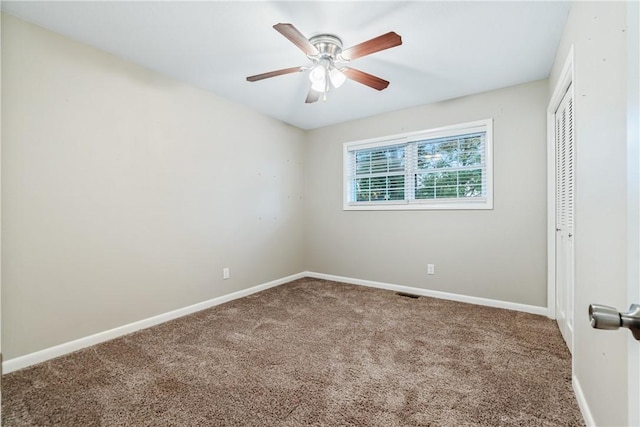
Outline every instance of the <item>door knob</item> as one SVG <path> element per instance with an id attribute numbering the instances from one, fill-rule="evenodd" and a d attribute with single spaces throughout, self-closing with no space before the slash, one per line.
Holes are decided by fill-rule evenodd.
<path id="1" fill-rule="evenodd" d="M 631 332 L 635 339 L 640 341 L 640 305 L 633 303 L 627 313 L 620 313 L 614 308 L 597 304 L 591 304 L 589 307 L 589 314 L 591 325 L 594 329 L 615 330 L 621 327 L 628 328 Z"/>

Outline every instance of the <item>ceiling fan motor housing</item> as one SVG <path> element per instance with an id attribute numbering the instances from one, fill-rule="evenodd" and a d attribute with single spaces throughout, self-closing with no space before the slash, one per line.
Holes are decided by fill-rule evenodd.
<path id="1" fill-rule="evenodd" d="M 309 39 L 309 42 L 320 52 L 319 55 L 311 57 L 313 59 L 329 59 L 333 61 L 338 59 L 338 55 L 342 52 L 342 41 L 337 37 L 333 35 L 327 34 L 323 34 L 321 35 L 315 36 Z"/>

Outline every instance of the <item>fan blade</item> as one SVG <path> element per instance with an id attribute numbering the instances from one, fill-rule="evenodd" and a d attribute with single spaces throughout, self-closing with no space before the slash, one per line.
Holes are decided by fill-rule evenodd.
<path id="1" fill-rule="evenodd" d="M 350 79 L 380 91 L 388 87 L 389 82 L 373 75 L 364 72 L 359 70 L 347 67 L 344 67 L 341 71 Z"/>
<path id="2" fill-rule="evenodd" d="M 345 60 L 351 60 L 355 59 L 380 51 L 397 46 L 402 44 L 401 36 L 394 32 L 390 32 L 359 44 L 342 51 L 340 57 Z"/>
<path id="3" fill-rule="evenodd" d="M 316 47 L 312 45 L 306 37 L 295 28 L 292 24 L 286 23 L 280 23 L 273 26 L 273 28 L 279 32 L 293 43 L 299 48 L 307 55 L 319 55 L 319 52 Z"/>
<path id="4" fill-rule="evenodd" d="M 246 80 L 250 82 L 253 82 L 277 76 L 298 72 L 304 71 L 306 69 L 303 67 L 293 67 L 289 68 L 273 71 L 252 76 L 247 77 Z"/>
<path id="5" fill-rule="evenodd" d="M 318 101 L 320 97 L 320 93 L 310 88 L 306 99 L 305 102 L 306 103 L 313 103 Z"/>

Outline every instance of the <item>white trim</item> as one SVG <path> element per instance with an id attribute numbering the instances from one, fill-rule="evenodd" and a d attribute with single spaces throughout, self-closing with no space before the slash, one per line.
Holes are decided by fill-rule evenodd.
<path id="1" fill-rule="evenodd" d="M 570 48 L 559 78 L 549 102 L 547 110 L 547 261 L 547 299 L 548 317 L 556 319 L 556 288 L 555 277 L 556 273 L 555 268 L 556 256 L 555 252 L 556 246 L 556 233 L 555 226 L 556 222 L 555 211 L 555 204 L 556 200 L 555 189 L 555 174 L 556 170 L 555 163 L 555 113 L 567 90 L 574 80 L 574 50 L 573 45 Z"/>
<path id="2" fill-rule="evenodd" d="M 566 59 L 554 90 L 549 102 L 548 111 L 554 113 L 562 100 L 567 89 L 574 80 L 574 48 L 572 44 L 570 48 Z"/>
<path id="3" fill-rule="evenodd" d="M 5 361 L 2 363 L 3 373 L 8 373 L 70 353 L 81 349 L 126 335 L 139 330 L 153 326 L 190 314 L 243 297 L 286 283 L 305 277 L 304 273 L 296 274 L 225 295 L 165 313 L 78 339 Z"/>
<path id="4" fill-rule="evenodd" d="M 338 276 L 307 271 L 304 276 L 308 277 L 352 284 L 401 292 L 405 292 L 418 295 L 479 305 L 505 309 L 547 316 L 547 308 L 505 301 L 489 299 L 450 293 L 387 283 Z"/>
<path id="5" fill-rule="evenodd" d="M 587 427 L 592 427 L 596 426 L 594 419 L 581 386 L 578 379 L 575 375 L 572 375 L 572 384 L 578 405 L 584 419 L 584 421 Z"/>
<path id="6" fill-rule="evenodd" d="M 370 287 L 415 294 L 436 298 L 524 312 L 547 316 L 547 308 L 509 302 L 423 289 L 405 286 L 306 271 L 215 298 L 125 325 L 22 356 L 2 362 L 3 373 L 9 373 L 58 357 L 110 340 L 190 314 L 296 280 L 306 277 L 329 280 Z"/>
<path id="7" fill-rule="evenodd" d="M 383 146 L 401 144 L 411 141 L 417 141 L 423 139 L 430 139 L 460 134 L 480 132 L 484 131 L 485 127 L 493 123 L 493 118 L 488 119 L 484 119 L 471 122 L 456 124 L 430 129 L 384 136 L 349 142 L 344 143 L 344 147 L 350 151 L 355 150 L 378 147 Z"/>
<path id="8" fill-rule="evenodd" d="M 371 202 L 345 203 L 343 210 L 348 211 L 360 211 L 365 210 L 372 211 L 395 210 L 492 210 L 493 206 L 491 201 L 492 197 L 486 198 L 477 198 L 481 200 L 459 202 L 463 199 L 445 200 L 434 202 L 413 201 L 405 202 L 399 201 L 395 202 L 391 201 Z"/>
<path id="9" fill-rule="evenodd" d="M 555 207 L 556 201 L 556 176 L 555 153 L 555 112 L 547 111 L 547 137 L 548 141 L 547 146 L 547 306 L 550 319 L 556 319 L 556 264 L 556 211 Z"/>

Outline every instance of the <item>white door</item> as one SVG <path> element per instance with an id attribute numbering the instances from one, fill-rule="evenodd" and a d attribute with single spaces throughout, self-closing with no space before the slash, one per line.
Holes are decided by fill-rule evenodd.
<path id="1" fill-rule="evenodd" d="M 628 96 L 627 101 L 627 218 L 628 233 L 627 238 L 627 256 L 628 306 L 616 308 L 624 313 L 631 304 L 640 304 L 640 40 L 640 2 L 627 2 L 627 50 L 628 54 L 627 63 L 628 70 L 627 81 Z M 640 426 L 640 340 L 635 340 L 630 333 L 623 331 L 617 332 L 627 334 L 628 356 L 627 372 L 628 382 L 628 426 Z"/>
<path id="2" fill-rule="evenodd" d="M 573 316 L 574 272 L 574 187 L 574 124 L 573 101 L 573 85 L 571 84 L 567 90 L 555 113 L 555 126 L 556 202 L 556 239 L 555 261 L 556 305 L 556 316 L 560 331 L 570 351 L 573 351 Z"/>

